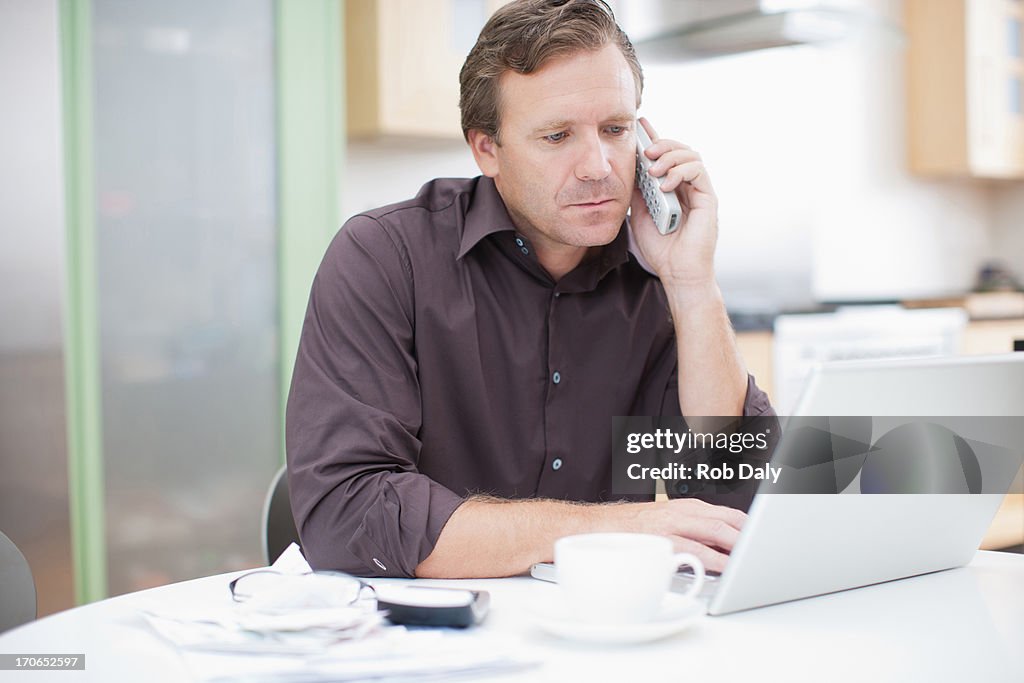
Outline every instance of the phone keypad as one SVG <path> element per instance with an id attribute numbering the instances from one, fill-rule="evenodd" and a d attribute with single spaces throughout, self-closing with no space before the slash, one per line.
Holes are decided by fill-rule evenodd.
<path id="1" fill-rule="evenodd" d="M 653 219 L 657 222 L 661 215 L 662 208 L 658 199 L 658 194 L 661 190 L 656 186 L 656 181 L 652 179 L 640 165 L 638 165 L 637 172 L 637 183 L 640 189 L 646 205 Z"/>
<path id="2" fill-rule="evenodd" d="M 652 163 L 643 152 L 652 143 L 645 131 L 638 123 L 637 138 L 636 185 L 640 190 L 649 213 L 660 233 L 668 234 L 676 230 L 680 222 L 682 210 L 679 202 L 674 192 L 665 193 L 661 191 L 659 180 L 648 173 Z"/>

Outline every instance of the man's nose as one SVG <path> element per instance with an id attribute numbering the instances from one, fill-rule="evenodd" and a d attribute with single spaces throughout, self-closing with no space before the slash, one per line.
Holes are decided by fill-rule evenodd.
<path id="1" fill-rule="evenodd" d="M 609 150 L 606 144 L 597 133 L 583 137 L 580 153 L 577 163 L 575 173 L 577 179 L 587 181 L 602 180 L 610 174 L 612 169 L 609 160 Z"/>

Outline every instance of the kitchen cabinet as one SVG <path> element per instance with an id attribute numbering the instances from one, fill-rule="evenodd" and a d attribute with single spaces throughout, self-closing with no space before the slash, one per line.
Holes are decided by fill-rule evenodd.
<path id="1" fill-rule="evenodd" d="M 1016 493 L 1008 493 L 1005 497 L 979 547 L 984 550 L 999 550 L 1007 548 L 1018 547 L 1024 544 L 1024 494 Z M 1020 491 L 1019 480 L 1014 485 L 1012 491 Z"/>
<path id="2" fill-rule="evenodd" d="M 463 63 L 488 17 L 505 2 L 498 0 L 427 0 L 422 2 L 407 0 L 349 0 L 345 3 L 346 111 L 349 137 L 364 139 L 385 136 L 413 136 L 429 138 L 461 138 L 459 99 L 459 73 Z"/>
<path id="3" fill-rule="evenodd" d="M 1024 176 L 1024 3 L 1013 0 L 905 0 L 904 15 L 907 38 L 907 139 L 910 170 L 921 175 L 937 176 L 1018 179 Z"/>
<path id="4" fill-rule="evenodd" d="M 997 353 L 1006 353 L 1014 351 L 1014 341 L 1024 341 L 1024 319 L 1008 319 L 1006 320 L 983 320 L 970 322 L 965 331 L 963 342 L 962 353 L 967 355 Z"/>

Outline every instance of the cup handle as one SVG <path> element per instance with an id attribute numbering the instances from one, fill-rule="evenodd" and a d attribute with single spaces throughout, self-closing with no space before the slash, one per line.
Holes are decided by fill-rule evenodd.
<path id="1" fill-rule="evenodd" d="M 697 596 L 702 589 L 705 579 L 705 569 L 701 560 L 694 555 L 687 553 L 677 553 L 672 556 L 671 561 L 673 571 L 677 570 L 681 565 L 687 565 L 692 567 L 695 577 L 693 582 L 689 589 L 684 595 L 685 598 L 693 598 Z"/>

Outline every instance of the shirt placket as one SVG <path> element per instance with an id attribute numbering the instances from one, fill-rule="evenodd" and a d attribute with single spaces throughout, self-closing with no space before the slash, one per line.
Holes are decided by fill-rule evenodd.
<path id="1" fill-rule="evenodd" d="M 566 366 L 568 349 L 563 348 L 565 336 L 564 330 L 563 301 L 568 295 L 558 291 L 557 284 L 549 296 L 547 316 L 547 363 L 546 392 L 544 408 L 544 439 L 546 451 L 538 488 L 539 495 L 559 497 L 567 489 L 566 482 L 571 473 L 573 462 L 564 444 L 565 418 L 569 409 L 572 377 Z"/>

